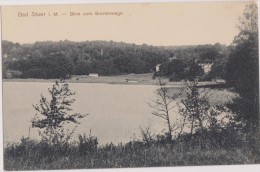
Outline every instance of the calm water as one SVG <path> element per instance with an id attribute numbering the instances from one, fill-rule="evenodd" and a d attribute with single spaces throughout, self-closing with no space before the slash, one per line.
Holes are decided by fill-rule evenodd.
<path id="1" fill-rule="evenodd" d="M 73 140 L 74 138 L 75 140 L 78 134 L 89 134 L 90 129 L 92 134 L 98 137 L 99 143 L 103 144 L 112 142 L 115 143 L 123 142 L 124 143 L 130 140 L 131 138 L 140 136 L 140 131 L 139 126 L 146 127 L 150 126 L 154 132 L 159 132 L 164 128 L 165 122 L 151 114 L 153 110 L 149 105 L 155 97 L 154 90 L 155 92 L 156 87 L 151 85 L 121 85 L 99 84 L 75 83 L 70 83 L 70 88 L 77 93 L 74 97 L 76 100 L 72 107 L 75 112 L 90 114 L 86 118 L 82 119 L 75 132 Z M 13 141 L 18 141 L 23 136 L 28 136 L 31 120 L 34 116 L 36 112 L 31 105 L 39 102 L 41 93 L 48 98 L 48 93 L 47 89 L 51 87 L 53 83 L 25 82 L 3 82 L 3 111 L 4 133 L 4 142 Z M 38 138 L 38 129 L 30 128 L 30 137 Z"/>

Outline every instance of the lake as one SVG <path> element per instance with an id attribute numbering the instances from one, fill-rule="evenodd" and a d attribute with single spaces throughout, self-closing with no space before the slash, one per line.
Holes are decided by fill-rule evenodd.
<path id="1" fill-rule="evenodd" d="M 77 136 L 84 133 L 89 134 L 91 129 L 92 135 L 97 136 L 100 144 L 111 143 L 125 143 L 134 138 L 140 138 L 140 126 L 143 128 L 150 126 L 153 132 L 158 133 L 162 131 L 165 127 L 165 123 L 162 119 L 152 115 L 153 110 L 149 105 L 156 97 L 154 92 L 157 86 L 152 85 L 125 85 L 107 84 L 85 83 L 69 83 L 71 90 L 76 91 L 76 95 L 74 97 L 76 100 L 72 107 L 74 111 L 82 114 L 86 113 L 90 114 L 81 120 L 81 124 L 78 124 L 72 139 L 77 140 Z M 19 141 L 22 136 L 28 137 L 30 129 L 30 137 L 37 139 L 39 138 L 37 128 L 31 128 L 31 120 L 34 116 L 36 112 L 31 105 L 39 103 L 41 93 L 42 94 L 49 99 L 48 90 L 52 85 L 52 83 L 28 82 L 3 82 L 3 111 L 4 133 L 4 140 L 5 144 L 10 141 Z"/>

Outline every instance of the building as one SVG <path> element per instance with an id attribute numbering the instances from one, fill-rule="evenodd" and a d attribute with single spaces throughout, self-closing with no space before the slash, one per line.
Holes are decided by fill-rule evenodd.
<path id="1" fill-rule="evenodd" d="M 214 82 L 223 84 L 227 82 L 223 79 L 213 79 Z"/>
<path id="2" fill-rule="evenodd" d="M 213 63 L 200 63 L 199 66 L 201 66 L 204 71 L 205 74 L 208 74 L 210 72 L 213 65 Z"/>
<path id="3" fill-rule="evenodd" d="M 91 73 L 90 72 L 89 77 L 98 77 L 98 73 Z"/>
<path id="4" fill-rule="evenodd" d="M 158 64 L 154 67 L 156 68 L 156 72 L 159 72 L 160 70 L 160 68 L 161 64 Z"/>

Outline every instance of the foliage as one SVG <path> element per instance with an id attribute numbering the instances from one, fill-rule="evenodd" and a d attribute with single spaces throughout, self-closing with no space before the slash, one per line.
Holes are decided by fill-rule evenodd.
<path id="1" fill-rule="evenodd" d="M 78 75 L 85 75 L 90 73 L 91 69 L 91 65 L 87 60 L 83 59 L 78 59 L 75 65 L 75 74 Z"/>
<path id="2" fill-rule="evenodd" d="M 173 73 L 177 77 L 172 80 L 178 81 L 179 81 L 179 80 L 184 78 L 184 71 L 185 65 L 183 61 L 179 59 L 173 59 L 173 60 L 162 64 L 160 67 L 161 73 L 163 76 L 172 77 Z"/>
<path id="3" fill-rule="evenodd" d="M 17 44 L 3 40 L 3 52 L 8 57 L 3 59 L 3 70 L 16 70 L 22 72 L 22 78 L 43 78 L 47 79 L 64 77 L 64 75 L 86 75 L 90 73 L 98 73 L 101 75 L 111 75 L 137 73 L 147 73 L 155 70 L 155 66 L 158 64 L 162 64 L 162 70 L 164 67 L 165 71 L 161 74 L 168 77 L 175 75 L 174 80 L 178 81 L 182 79 L 186 79 L 187 75 L 184 76 L 184 68 L 189 67 L 190 60 L 195 58 L 198 63 L 207 63 L 216 62 L 223 58 L 223 62 L 227 58 L 228 48 L 224 45 L 217 44 L 213 45 L 183 46 L 179 47 L 165 47 L 149 46 L 145 44 L 141 45 L 129 44 L 120 42 L 106 41 L 96 41 L 74 42 L 64 40 L 66 41 L 54 42 L 50 41 L 38 42 L 31 44 Z M 219 70 L 216 70 L 217 74 L 215 75 L 221 75 Z"/>
<path id="4" fill-rule="evenodd" d="M 224 69 L 226 65 L 228 57 L 229 57 L 230 49 L 226 45 L 222 45 L 218 43 L 217 43 L 213 45 L 203 45 L 191 46 L 173 47 L 169 47 L 167 48 L 173 51 L 174 51 L 175 57 L 179 60 L 181 60 L 184 65 L 185 69 L 184 74 L 186 73 L 186 75 L 181 75 L 176 72 L 174 73 L 181 79 L 189 79 L 188 77 L 189 73 L 190 65 L 192 65 L 192 61 L 194 61 L 198 64 L 202 64 L 213 63 L 212 69 L 211 70 L 209 74 L 205 75 L 204 76 L 203 80 L 211 80 L 216 78 L 220 78 L 225 79 L 226 71 L 222 69 Z M 172 73 L 168 74 L 166 75 L 170 77 Z"/>
<path id="5" fill-rule="evenodd" d="M 190 134 L 192 135 L 195 130 L 199 128 L 202 132 L 204 129 L 203 121 L 207 118 L 207 113 L 205 113 L 209 110 L 210 106 L 205 96 L 201 97 L 197 87 L 197 81 L 192 81 L 194 82 L 186 82 L 186 87 L 187 91 L 186 96 L 181 102 L 183 105 L 183 107 L 180 107 L 180 113 L 185 117 L 183 118 L 187 120 L 188 125 L 190 129 Z"/>
<path id="6" fill-rule="evenodd" d="M 142 59 L 134 57 L 126 56 L 118 56 L 114 61 L 115 66 L 120 72 L 121 73 L 127 73 L 127 74 L 131 73 L 135 73 L 139 74 L 142 73 L 146 73 L 150 71 L 146 69 L 145 63 Z"/>
<path id="7" fill-rule="evenodd" d="M 155 142 L 154 135 L 155 134 L 152 134 L 151 130 L 150 132 L 150 127 L 148 127 L 144 129 L 141 127 L 140 128 L 141 135 L 142 139 L 142 142 L 144 142 L 144 144 L 149 146 L 153 144 Z"/>
<path id="8" fill-rule="evenodd" d="M 159 86 L 156 90 L 156 94 L 157 98 L 154 100 L 154 104 L 150 105 L 154 110 L 153 115 L 157 116 L 165 120 L 167 126 L 166 139 L 161 135 L 158 139 L 163 141 L 165 140 L 171 141 L 173 137 L 180 137 L 188 133 L 190 137 L 188 141 L 195 144 L 196 140 L 195 135 L 201 148 L 205 148 L 204 140 L 210 138 L 214 139 L 214 135 L 209 134 L 212 133 L 217 133 L 221 132 L 231 126 L 236 127 L 243 125 L 234 119 L 234 114 L 223 104 L 214 104 L 210 101 L 211 95 L 210 90 L 202 89 L 202 87 L 199 91 L 198 82 L 198 74 L 196 70 L 196 63 L 193 63 L 195 67 L 194 72 L 191 76 L 192 81 L 186 81 L 184 87 L 175 93 L 173 94 L 169 94 L 165 84 L 160 76 L 158 78 L 159 82 Z M 147 138 L 150 134 L 146 131 L 142 130 L 142 135 L 146 137 L 146 142 L 149 142 Z M 173 111 L 173 108 L 179 108 L 179 114 Z M 174 115 L 174 118 L 170 117 Z M 174 119 L 174 122 L 171 120 Z"/>
<path id="9" fill-rule="evenodd" d="M 69 123 L 74 123 L 79 124 L 78 120 L 86 116 L 86 114 L 75 113 L 71 113 L 71 106 L 75 100 L 70 97 L 76 94 L 70 90 L 69 85 L 63 80 L 59 81 L 61 82 L 56 81 L 52 88 L 48 90 L 51 96 L 51 100 L 49 101 L 41 94 L 40 104 L 33 105 L 33 106 L 37 113 L 32 121 L 32 127 L 43 129 L 43 131 L 40 130 L 40 134 L 43 140 L 47 141 L 49 143 L 53 143 L 53 144 L 65 142 L 69 141 L 71 134 L 75 131 L 69 132 L 69 130 L 65 131 L 64 124 Z"/>
<path id="10" fill-rule="evenodd" d="M 204 73 L 204 72 L 202 68 L 198 63 L 196 60 L 192 59 L 191 59 L 188 64 L 188 65 L 184 70 L 184 78 L 185 78 L 190 81 L 192 81 L 196 79 L 201 77 Z"/>
<path id="11" fill-rule="evenodd" d="M 82 135 L 79 135 L 78 138 L 79 139 L 78 148 L 81 156 L 86 156 L 88 153 L 92 153 L 96 151 L 97 149 L 98 144 L 98 140 L 97 137 L 91 135 L 91 130 L 90 133 L 88 137 L 87 138 L 86 134 Z"/>
<path id="12" fill-rule="evenodd" d="M 20 78 L 22 75 L 23 74 L 19 71 L 11 70 L 2 71 L 5 72 L 3 74 L 4 76 L 3 77 L 7 79 L 18 78 Z"/>
<path id="13" fill-rule="evenodd" d="M 234 120 L 234 115 L 226 106 L 222 105 L 214 105 L 210 104 L 210 100 L 211 96 L 209 91 L 205 90 L 203 91 L 199 91 L 198 86 L 198 82 L 195 80 L 191 82 L 186 82 L 186 91 L 182 94 L 186 95 L 183 97 L 179 106 L 179 112 L 182 117 L 183 115 L 183 123 L 179 134 L 179 138 L 183 132 L 184 128 L 190 129 L 189 135 L 190 137 L 189 141 L 194 142 L 195 141 L 194 136 L 196 136 L 199 141 L 198 143 L 204 150 L 205 146 L 205 139 L 214 139 L 217 134 L 217 133 L 221 132 L 231 126 L 236 127 L 240 124 Z M 212 135 L 214 132 L 216 135 Z"/>
<path id="14" fill-rule="evenodd" d="M 171 144 L 154 141 L 151 145 L 143 144 L 140 142 L 135 142 L 133 141 L 128 144 L 123 145 L 121 144 L 116 145 L 112 144 L 108 144 L 104 146 L 100 146 L 88 153 L 89 146 L 80 148 L 80 144 L 74 143 L 59 145 L 52 145 L 28 139 L 24 139 L 19 143 L 13 143 L 6 146 L 4 150 L 4 170 L 26 170 L 69 169 L 104 168 L 115 168 L 138 167 L 152 167 L 175 166 L 213 165 L 256 164 L 260 162 L 259 145 L 258 146 L 258 152 L 252 152 L 252 146 L 241 137 L 234 132 L 233 132 L 227 137 L 221 138 L 225 133 L 220 133 L 217 137 L 219 141 L 208 139 L 204 142 L 212 146 L 203 150 L 197 145 L 192 146 L 190 142 L 185 141 L 185 135 Z M 237 137 L 234 143 L 233 137 Z M 82 152 L 86 152 L 86 154 L 82 154 Z"/>
<path id="15" fill-rule="evenodd" d="M 181 94 L 179 93 L 172 97 L 169 97 L 168 92 L 168 90 L 165 85 L 166 85 L 166 81 L 165 83 L 159 75 L 158 80 L 159 87 L 156 89 L 155 93 L 157 97 L 156 98 L 153 102 L 154 103 L 150 105 L 154 110 L 152 113 L 153 115 L 161 118 L 166 121 L 167 127 L 166 140 L 168 141 L 172 141 L 173 135 L 173 131 L 177 130 L 179 126 L 180 125 L 176 122 L 178 121 L 171 121 L 172 112 L 173 108 L 177 107 L 175 100 Z"/>
<path id="16" fill-rule="evenodd" d="M 65 40 L 66 41 L 54 42 L 50 41 L 38 42 L 31 44 L 15 44 L 7 41 L 3 41 L 4 52 L 7 56 L 4 65 L 6 69 L 18 70 L 23 73 L 22 78 L 58 78 L 63 77 L 68 74 L 86 75 L 90 73 L 98 73 L 101 75 L 127 74 L 132 73 L 147 73 L 153 70 L 156 64 L 166 61 L 170 56 L 170 50 L 166 50 L 161 47 L 149 46 L 144 44 L 142 45 L 129 44 L 120 42 L 95 41 L 73 42 Z"/>
<path id="17" fill-rule="evenodd" d="M 202 68 L 197 61 L 195 57 L 193 57 L 190 59 L 185 61 L 185 63 L 183 59 L 174 59 L 171 61 L 163 63 L 160 67 L 160 71 L 156 73 L 155 73 L 154 77 L 159 76 L 165 76 L 169 78 L 169 81 L 173 81 L 190 80 L 190 81 L 194 79 L 196 77 L 202 77 L 204 73 L 203 69 Z"/>
<path id="18" fill-rule="evenodd" d="M 9 62 L 9 68 L 17 70 L 22 72 L 22 77 L 25 78 L 41 78 L 45 79 L 62 78 L 67 78 L 67 76 L 72 74 L 74 69 L 74 65 L 72 61 L 72 60 L 63 53 L 53 53 L 48 56 L 49 57 L 41 58 L 37 57 L 29 58 L 30 57 L 16 60 L 12 63 Z"/>
<path id="19" fill-rule="evenodd" d="M 258 37 L 257 6 L 255 3 L 251 3 L 245 7 L 243 16 L 240 19 L 240 24 L 238 27 L 240 32 L 235 38 L 233 42 L 232 49 L 228 62 L 227 67 L 227 74 L 226 79 L 228 84 L 234 88 L 239 94 L 240 98 L 237 99 L 235 103 L 231 105 L 232 110 L 238 114 L 237 119 L 239 121 L 243 120 L 246 124 L 245 130 L 250 131 L 257 131 L 259 128 L 259 68 L 258 64 L 259 60 L 258 58 L 259 54 Z"/>

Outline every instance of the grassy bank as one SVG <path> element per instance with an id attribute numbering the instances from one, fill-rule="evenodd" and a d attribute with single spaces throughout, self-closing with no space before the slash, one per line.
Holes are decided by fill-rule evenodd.
<path id="1" fill-rule="evenodd" d="M 251 164 L 260 163 L 260 155 L 259 144 L 255 144 L 253 145 L 247 142 L 239 142 L 235 139 L 232 143 L 228 141 L 217 144 L 217 141 L 204 140 L 206 147 L 202 149 L 196 142 L 192 142 L 181 140 L 177 140 L 171 143 L 155 141 L 150 143 L 146 142 L 130 142 L 124 145 L 120 144 L 118 145 L 108 144 L 104 146 L 98 146 L 96 140 L 91 137 L 79 142 L 59 144 L 49 144 L 45 142 L 39 142 L 28 139 L 22 139 L 21 143 L 14 143 L 7 146 L 4 151 L 4 166 L 5 170 L 30 170 L 53 169 L 75 169 L 98 168 L 113 168 L 136 167 L 152 167 L 175 166 L 186 166 L 209 165 L 218 165 Z"/>
<path id="2" fill-rule="evenodd" d="M 66 82 L 71 83 L 99 83 L 114 84 L 118 84 L 137 85 L 157 85 L 158 81 L 157 80 L 152 78 L 154 74 L 150 73 L 145 73 L 147 74 L 130 74 L 124 75 L 106 76 L 90 77 L 85 75 L 83 76 L 77 75 L 79 76 L 72 76 L 71 78 L 66 80 Z M 33 79 L 35 78 L 21 79 L 16 78 L 14 79 L 3 79 L 3 82 L 48 82 L 52 83 L 56 81 L 58 79 Z M 169 79 L 165 79 L 165 80 L 169 86 L 176 87 L 182 87 L 184 86 L 183 82 L 167 82 L 168 80 Z M 219 84 L 214 82 L 208 81 L 210 82 L 200 82 L 199 86 L 200 85 L 202 86 L 205 85 L 217 85 Z"/>
<path id="3" fill-rule="evenodd" d="M 90 77 L 86 75 L 75 75 L 71 77 L 72 78 L 65 80 L 69 83 L 99 83 L 118 84 L 156 84 L 156 80 L 152 79 L 152 73 L 148 73 L 146 74 L 132 74 L 122 75 L 106 76 Z M 17 79 L 3 79 L 4 82 L 50 82 L 54 83 L 53 82 L 58 79 L 37 79 L 31 78 L 25 79 L 21 79 L 15 78 Z M 128 79 L 131 82 L 127 82 Z"/>

